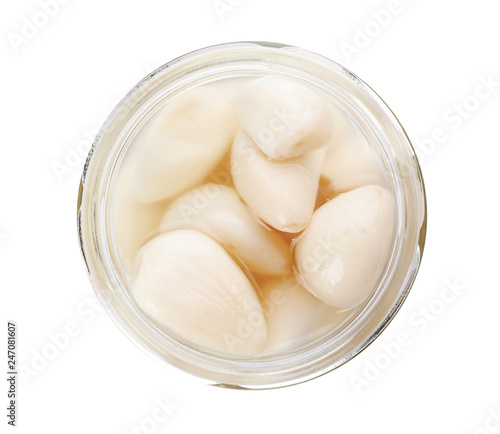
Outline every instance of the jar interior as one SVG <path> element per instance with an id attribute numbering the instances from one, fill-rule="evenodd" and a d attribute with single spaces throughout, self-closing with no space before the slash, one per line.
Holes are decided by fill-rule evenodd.
<path id="1" fill-rule="evenodd" d="M 329 317 L 319 325 L 314 317 L 315 326 L 306 327 L 306 334 L 298 337 L 295 342 L 280 342 L 274 345 L 275 349 L 267 349 L 249 358 L 238 358 L 231 354 L 217 353 L 208 348 L 190 341 L 144 313 L 134 298 L 131 288 L 135 273 L 134 261 L 141 247 L 162 233 L 160 226 L 162 218 L 166 211 L 184 191 L 166 199 L 142 203 L 133 197 L 135 160 L 140 158 L 141 135 L 145 127 L 155 120 L 169 104 L 193 89 L 207 88 L 215 89 L 230 101 L 248 81 L 270 76 L 277 77 L 282 76 L 273 72 L 253 71 L 249 70 L 214 78 L 207 77 L 204 83 L 188 84 L 173 94 L 166 95 L 140 122 L 140 127 L 130 134 L 123 146 L 122 157 L 117 167 L 116 178 L 110 182 L 110 207 L 111 246 L 118 261 L 117 266 L 123 274 L 125 283 L 123 295 L 128 301 L 130 309 L 143 316 L 143 320 L 156 329 L 158 336 L 164 339 L 168 336 L 175 339 L 179 344 L 204 353 L 208 356 L 222 357 L 243 361 L 254 361 L 278 359 L 301 352 L 322 342 L 330 341 L 341 334 L 363 311 L 364 307 L 369 303 L 369 298 L 364 300 L 361 304 L 350 308 L 339 308 L 327 310 Z M 334 122 L 338 122 L 337 142 L 350 140 L 369 147 L 376 159 L 374 171 L 383 175 L 375 181 L 395 194 L 394 181 L 389 177 L 390 172 L 384 164 L 386 160 L 381 152 L 383 144 L 376 141 L 376 137 L 368 137 L 363 127 L 362 119 L 351 114 L 348 107 L 342 105 L 341 100 L 333 94 L 316 87 L 315 92 L 321 92 L 333 112 Z M 191 188 L 201 187 L 209 183 L 235 188 L 231 175 L 230 160 L 230 149 L 201 181 Z M 249 279 L 253 282 L 261 302 L 264 297 L 261 289 L 280 278 L 283 282 L 292 277 L 288 275 L 273 276 L 252 272 L 230 247 L 226 247 L 242 268 Z M 347 180 L 347 184 L 336 188 L 334 194 L 327 194 L 327 181 L 320 177 L 316 210 L 331 198 L 369 182 L 364 173 L 365 177 L 361 180 Z M 291 255 L 294 242 L 301 233 L 281 233 L 280 235 L 287 241 Z M 373 282 L 375 296 L 387 265 Z M 280 307 L 265 299 L 268 303 L 268 310 Z M 301 321 L 300 311 L 297 311 L 297 321 Z M 335 146 L 347 146 L 336 142 Z M 385 262 L 389 263 L 390 254 Z M 196 172 L 197 167 L 191 167 Z"/>

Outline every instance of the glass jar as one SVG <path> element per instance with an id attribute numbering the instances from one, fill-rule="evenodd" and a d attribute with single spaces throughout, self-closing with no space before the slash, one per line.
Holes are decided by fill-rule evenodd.
<path id="1" fill-rule="evenodd" d="M 134 87 L 115 108 L 100 130 L 90 151 L 83 171 L 78 200 L 78 229 L 81 248 L 93 288 L 108 314 L 126 335 L 155 358 L 222 386 L 244 388 L 267 388 L 285 386 L 312 379 L 338 367 L 360 353 L 383 331 L 404 302 L 414 281 L 419 266 L 424 245 L 426 224 L 426 205 L 423 181 L 415 153 L 405 132 L 395 116 L 377 94 L 355 75 L 335 62 L 300 48 L 275 43 L 243 42 L 225 44 L 201 49 L 176 59 L 154 71 Z M 210 354 L 176 340 L 149 320 L 139 308 L 133 299 L 116 250 L 111 217 L 111 202 L 120 165 L 134 137 L 145 122 L 166 102 L 180 92 L 200 84 L 225 78 L 266 74 L 282 74 L 302 80 L 326 93 L 361 129 L 379 155 L 397 202 L 397 216 L 393 249 L 375 291 L 340 328 L 295 351 L 277 355 L 240 359 Z"/>

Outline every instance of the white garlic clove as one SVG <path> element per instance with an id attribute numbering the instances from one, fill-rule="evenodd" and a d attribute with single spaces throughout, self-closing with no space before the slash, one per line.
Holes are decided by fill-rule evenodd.
<path id="1" fill-rule="evenodd" d="M 231 154 L 231 170 L 235 187 L 246 204 L 255 211 L 260 218 L 273 227 L 281 231 L 294 233 L 303 230 L 307 225 L 314 210 L 318 188 L 319 176 L 324 157 L 324 148 L 296 158 L 282 161 L 269 160 L 255 145 L 245 132 L 241 130 L 236 135 Z"/>
<path id="2" fill-rule="evenodd" d="M 332 101 L 327 101 L 333 120 L 334 128 L 332 137 L 327 146 L 331 148 L 341 146 L 345 143 L 356 137 L 359 133 L 358 129 L 343 109 Z"/>
<path id="3" fill-rule="evenodd" d="M 237 121 L 228 103 L 213 87 L 198 87 L 177 96 L 150 119 L 135 138 L 134 159 L 137 163 L 133 193 L 136 200 L 140 202 L 153 202 L 173 197 L 199 184 L 218 163 L 231 146 L 237 127 Z"/>
<path id="4" fill-rule="evenodd" d="M 156 232 L 165 211 L 166 206 L 164 202 L 145 203 L 139 203 L 132 197 L 132 189 L 134 182 L 134 177 L 135 167 L 131 160 L 122 165 L 118 174 L 113 196 L 111 218 L 112 216 L 112 225 L 113 235 L 116 241 L 117 252 L 126 274 L 130 274 L 138 251 L 146 239 Z"/>
<path id="5" fill-rule="evenodd" d="M 309 343 L 335 328 L 350 314 L 346 311 L 341 311 L 324 303 L 300 286 L 293 277 L 286 280 L 275 279 L 262 288 L 263 297 L 262 306 L 268 323 L 268 346 L 265 351 L 266 354 L 277 354 L 295 349 Z"/>
<path id="6" fill-rule="evenodd" d="M 288 246 L 284 240 L 277 234 L 263 225 L 241 200 L 235 190 L 230 187 L 211 183 L 203 185 L 188 192 L 177 199 L 168 207 L 159 228 L 163 232 L 179 229 L 193 229 L 205 233 L 235 253 L 249 269 L 259 274 L 276 275 L 287 274 L 291 272 L 291 260 Z"/>
<path id="7" fill-rule="evenodd" d="M 395 213 L 395 202 L 391 193 L 379 185 L 368 185 L 339 195 L 316 210 L 307 229 L 296 243 L 294 250 L 294 263 L 296 267 L 297 278 L 302 285 L 314 295 L 327 304 L 341 308 L 348 308 L 358 305 L 372 293 L 386 263 L 392 244 Z"/>
<path id="8" fill-rule="evenodd" d="M 326 145 L 332 136 L 333 126 L 332 117 L 326 101 L 312 89 L 290 78 L 269 76 L 256 79 L 244 86 L 239 96 L 233 100 L 233 107 L 242 127 L 265 155 L 274 160 L 280 160 L 298 157 Z"/>
<path id="9" fill-rule="evenodd" d="M 143 311 L 162 326 L 180 337 L 214 352 L 235 355 L 250 355 L 258 353 L 265 347 L 267 340 L 267 326 L 260 302 L 252 284 L 226 251 L 218 243 L 202 233 L 191 230 L 179 230 L 158 235 L 140 250 L 136 263 L 137 275 L 132 287 L 133 296 Z"/>
<path id="10" fill-rule="evenodd" d="M 321 174 L 321 194 L 320 203 L 336 194 L 354 189 L 364 185 L 375 184 L 385 185 L 386 183 L 383 168 L 375 151 L 370 145 L 362 133 L 348 135 L 347 141 L 342 143 L 336 142 L 330 143 L 326 148 L 326 154 Z"/>

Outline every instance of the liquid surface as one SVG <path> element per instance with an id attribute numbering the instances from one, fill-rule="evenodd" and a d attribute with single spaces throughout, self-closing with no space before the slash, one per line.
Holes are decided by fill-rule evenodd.
<path id="1" fill-rule="evenodd" d="M 289 78 L 271 76 L 221 80 L 186 91 L 167 103 L 146 123 L 133 140 L 122 163 L 115 185 L 112 207 L 112 220 L 115 245 L 133 296 L 139 306 L 150 319 L 178 340 L 207 352 L 243 358 L 274 355 L 295 350 L 342 326 L 374 289 L 386 262 L 393 234 L 395 204 L 377 153 L 357 126 L 328 96 Z"/>

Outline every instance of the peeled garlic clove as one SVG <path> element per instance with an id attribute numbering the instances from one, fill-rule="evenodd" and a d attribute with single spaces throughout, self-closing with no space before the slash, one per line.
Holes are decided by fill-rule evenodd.
<path id="1" fill-rule="evenodd" d="M 144 243 L 144 240 L 157 230 L 163 216 L 165 208 L 165 202 L 143 203 L 139 203 L 132 197 L 132 191 L 134 180 L 134 171 L 135 167 L 129 161 L 122 165 L 118 174 L 113 196 L 111 218 L 112 216 L 112 225 L 113 235 L 116 241 L 116 246 L 118 255 L 126 273 L 130 274 L 138 251 Z"/>
<path id="2" fill-rule="evenodd" d="M 333 134 L 331 140 L 327 143 L 328 148 L 333 149 L 344 144 L 357 136 L 358 132 L 357 128 L 347 115 L 339 106 L 332 102 L 328 100 L 328 106 L 332 115 L 334 127 Z"/>
<path id="3" fill-rule="evenodd" d="M 243 128 L 265 155 L 272 159 L 279 160 L 293 158 L 322 147 L 329 141 L 332 135 L 333 125 L 331 114 L 325 100 L 310 88 L 292 79 L 284 77 L 264 77 L 252 81 L 243 88 L 239 96 L 233 102 L 233 108 Z"/>
<path id="4" fill-rule="evenodd" d="M 299 232 L 306 227 L 314 210 L 320 172 L 324 157 L 324 148 L 300 157 L 283 161 L 269 160 L 255 145 L 245 132 L 241 130 L 236 135 L 231 154 L 231 170 L 235 186 L 238 192 L 247 205 L 254 210 L 261 219 L 278 230 L 286 232 Z"/>
<path id="5" fill-rule="evenodd" d="M 265 353 L 270 354 L 276 354 L 294 349 L 311 342 L 337 326 L 348 316 L 348 312 L 342 312 L 324 303 L 300 286 L 294 278 L 290 278 L 284 281 L 277 279 L 269 283 L 262 288 L 263 297 L 262 306 L 267 320 L 269 337 L 268 346 Z"/>
<path id="6" fill-rule="evenodd" d="M 288 246 L 278 234 L 263 226 L 242 201 L 233 188 L 216 184 L 207 184 L 186 193 L 174 201 L 169 207 L 161 223 L 160 230 L 164 232 L 179 229 L 193 229 L 205 233 L 234 252 L 250 270 L 261 274 L 280 275 L 291 272 L 291 261 Z"/>
<path id="7" fill-rule="evenodd" d="M 346 142 L 342 143 L 330 143 L 326 148 L 326 154 L 324 164 L 321 173 L 321 193 L 325 200 L 333 194 L 348 191 L 364 185 L 375 184 L 385 185 L 386 182 L 383 169 L 375 150 L 371 147 L 364 136 L 360 133 L 356 134 L 350 135 Z"/>
<path id="8" fill-rule="evenodd" d="M 221 159 L 231 146 L 237 126 L 237 121 L 228 104 L 215 89 L 208 87 L 197 87 L 176 97 L 151 118 L 139 133 L 135 140 L 135 151 L 134 159 L 137 163 L 133 193 L 138 202 L 151 202 L 173 197 L 193 187 L 202 181 Z"/>
<path id="9" fill-rule="evenodd" d="M 144 312 L 171 332 L 211 351 L 235 355 L 252 355 L 262 350 L 267 342 L 267 326 L 260 302 L 252 285 L 241 269 L 236 264 L 229 255 L 218 243 L 202 233 L 191 230 L 179 230 L 158 235 L 141 249 L 136 262 L 137 274 L 132 290 L 135 299 Z"/>
<path id="10" fill-rule="evenodd" d="M 368 185 L 339 195 L 326 203 L 315 212 L 307 229 L 295 245 L 294 256 L 298 281 L 314 295 L 329 305 L 344 308 L 356 306 L 371 294 L 385 266 L 392 244 L 394 226 L 395 202 L 392 195 L 385 189 L 377 185 Z"/>

